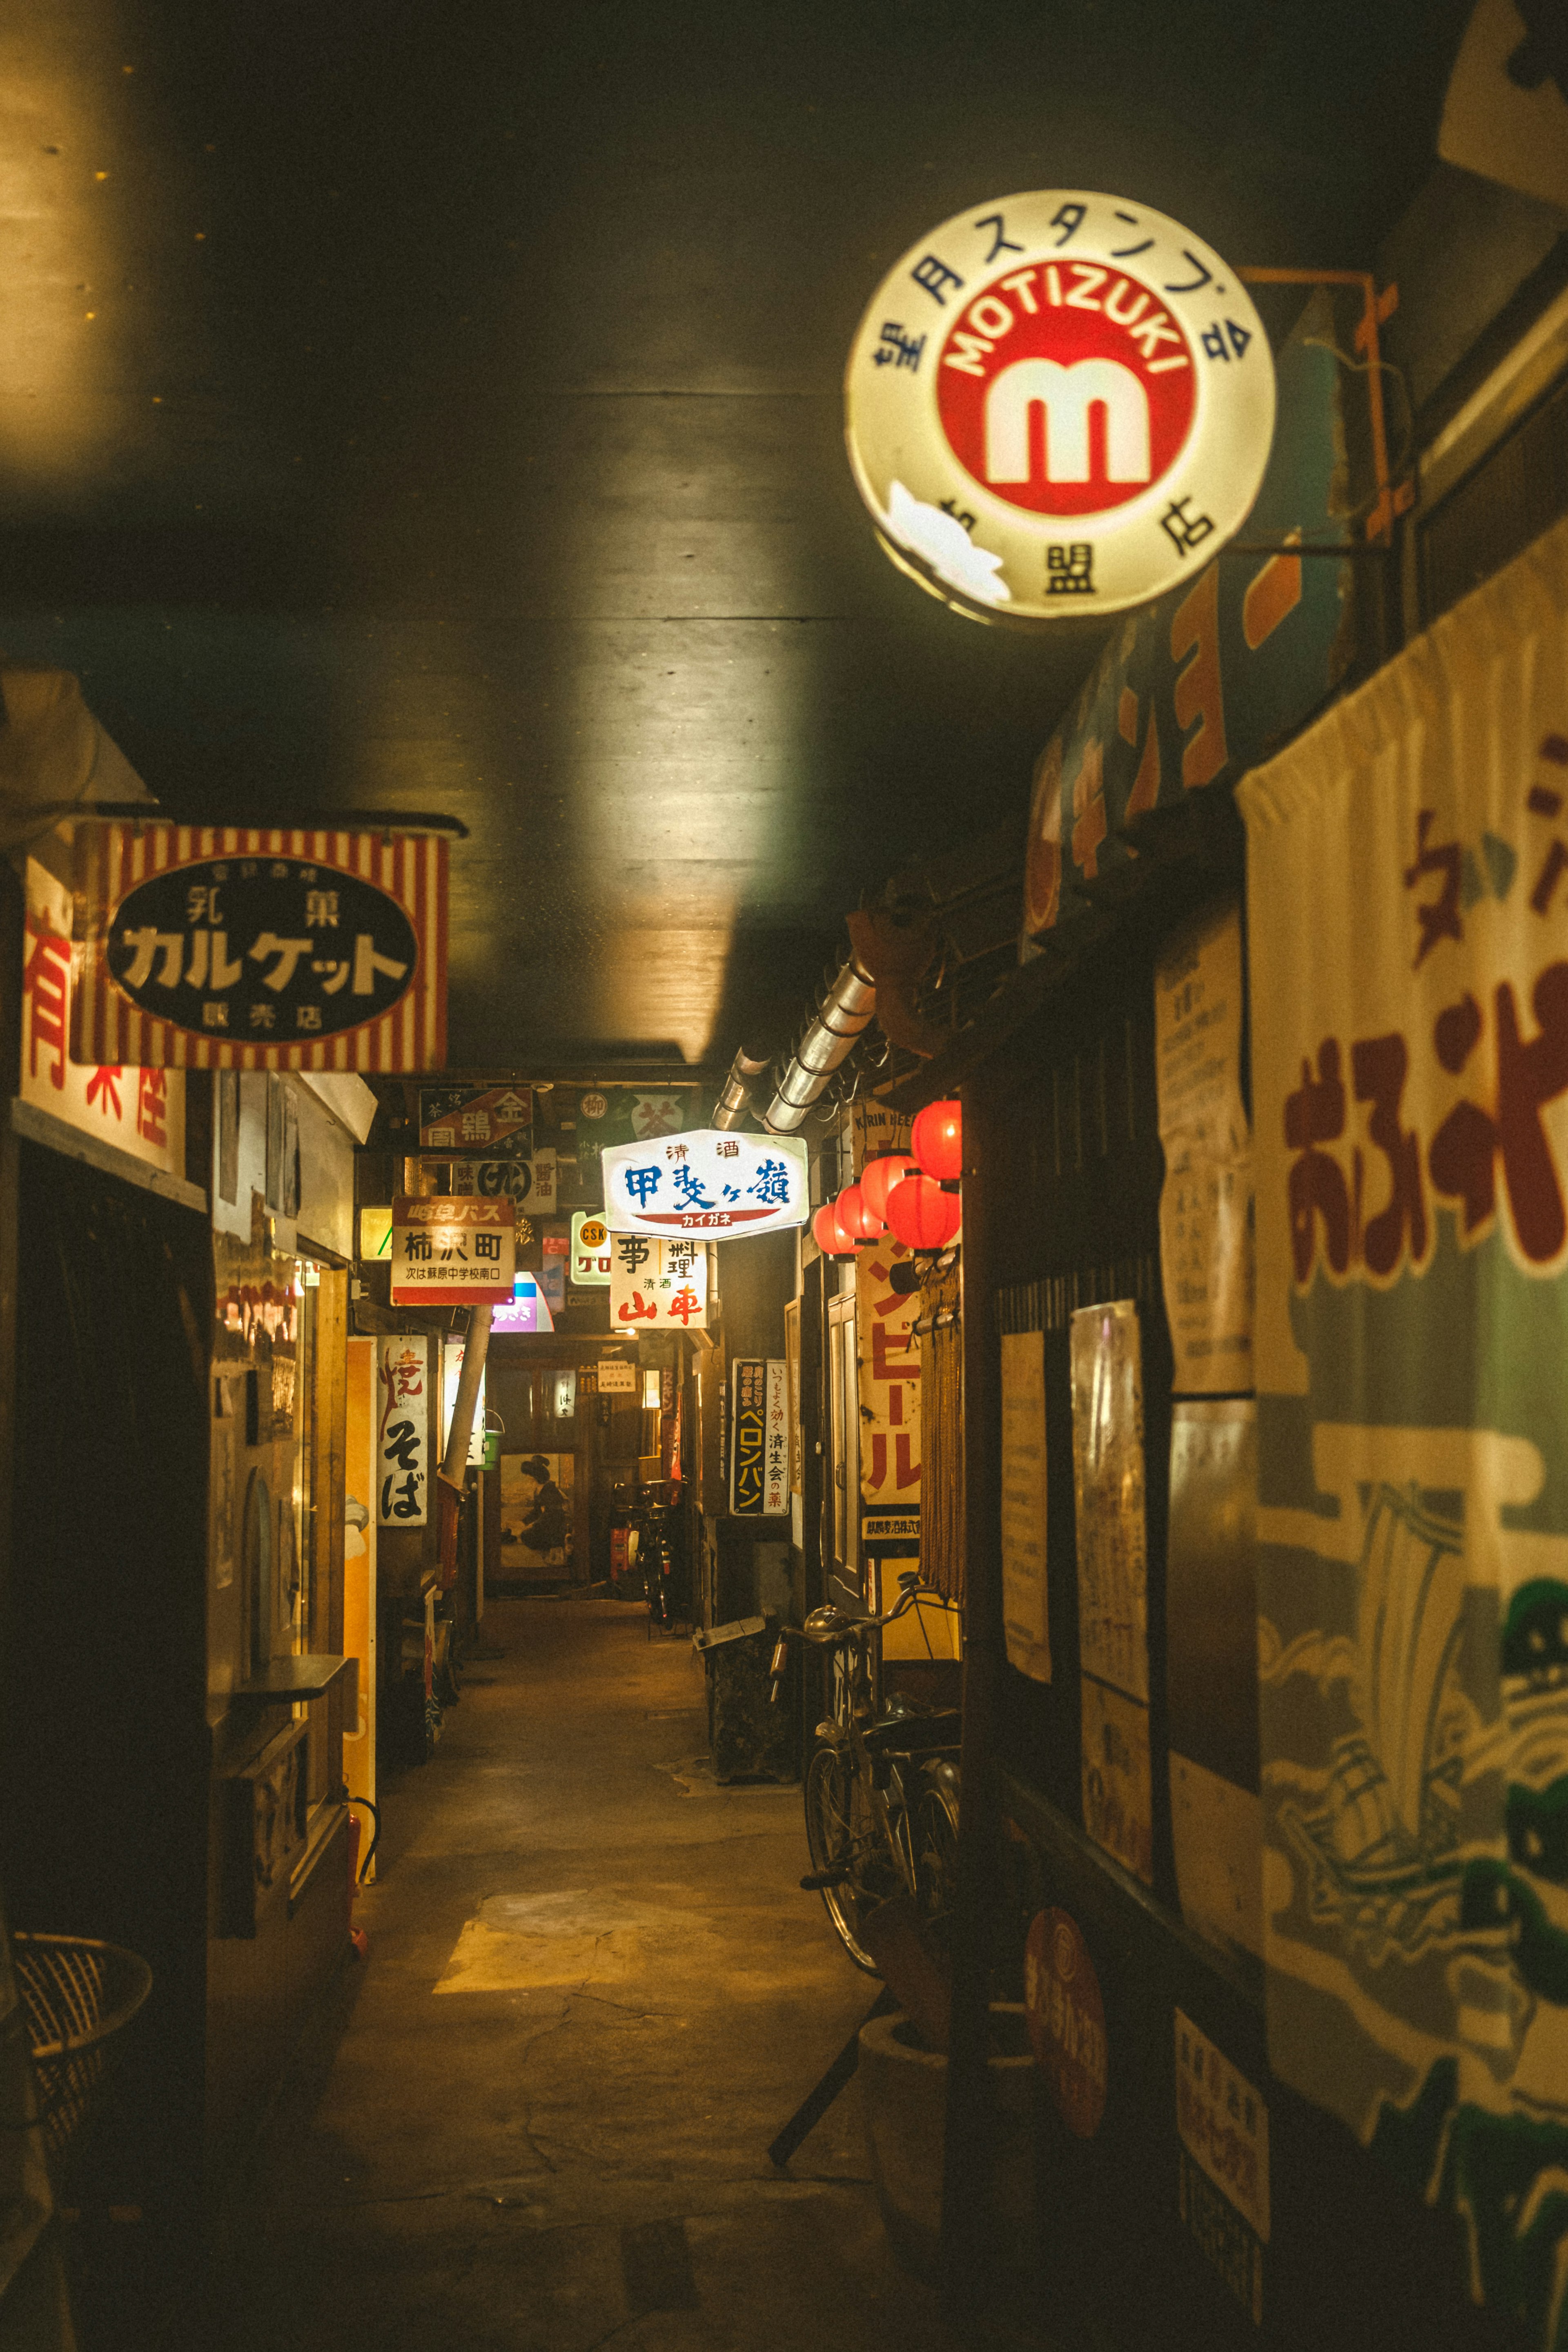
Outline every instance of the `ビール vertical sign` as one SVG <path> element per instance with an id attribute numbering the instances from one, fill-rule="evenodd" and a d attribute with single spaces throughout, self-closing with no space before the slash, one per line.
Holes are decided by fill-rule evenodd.
<path id="1" fill-rule="evenodd" d="M 920 1346 L 913 1328 L 922 1307 L 919 1291 L 895 1291 L 891 1278 L 894 1267 L 909 1261 L 912 1253 L 890 1235 L 858 1252 L 856 1271 L 856 1304 L 860 1493 L 863 1505 L 884 1512 L 918 1513 L 921 1507 L 922 1445 L 921 1375 Z"/>
<path id="2" fill-rule="evenodd" d="M 391 1298 L 394 1305 L 430 1306 L 498 1304 L 511 1299 L 515 1278 L 515 1210 L 510 1198 L 485 1200 L 473 1197 L 399 1196 L 393 1204 L 391 1276 Z"/>
<path id="3" fill-rule="evenodd" d="M 422 1527 L 426 1523 L 430 1438 L 429 1343 L 428 1334 L 389 1333 L 379 1336 L 376 1353 L 377 1525 L 394 1527 Z"/>
<path id="4" fill-rule="evenodd" d="M 82 971 L 72 1016 L 71 1060 L 99 1066 L 391 1071 L 438 1068 L 445 1056 L 447 843 L 417 835 L 294 829 L 204 828 L 155 823 L 81 823 L 76 833 L 76 884 Z"/>
<path id="5" fill-rule="evenodd" d="M 984 203 L 934 228 L 895 264 L 871 299 L 852 348 L 847 376 L 847 441 L 857 483 L 893 560 L 956 608 L 1044 621 L 1109 614 L 1147 602 L 1199 569 L 1236 533 L 1256 499 L 1272 445 L 1276 395 L 1272 354 L 1260 320 L 1232 267 L 1188 228 L 1139 203 L 1096 192 L 1053 189 Z"/>

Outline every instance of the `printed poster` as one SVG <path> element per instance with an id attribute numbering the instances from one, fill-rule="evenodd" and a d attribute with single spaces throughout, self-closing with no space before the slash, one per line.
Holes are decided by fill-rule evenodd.
<path id="1" fill-rule="evenodd" d="M 1135 1302 L 1123 1300 L 1077 1310 L 1070 1320 L 1070 1355 L 1081 1683 L 1081 1776 L 1085 1826 L 1103 1849 L 1147 1883 L 1152 1884 L 1152 1769 L 1148 1709 L 1147 1575 L 1141 1336 Z"/>
<path id="2" fill-rule="evenodd" d="M 893 1267 L 909 1260 L 912 1254 L 890 1235 L 857 1253 L 856 1308 L 858 1377 L 860 1491 L 864 1506 L 910 1513 L 920 1508 L 921 1468 L 921 1349 L 912 1328 L 921 1313 L 921 1294 L 895 1292 L 890 1279 Z"/>
<path id="3" fill-rule="evenodd" d="M 1259 1626 L 1268 2033 L 1274 2073 L 1341 2117 L 1419 2196 L 1450 2212 L 1475 2297 L 1519 2319 L 1543 2347 L 1568 2336 L 1568 526 L 1559 525 L 1240 788 L 1248 841 L 1258 1255 Z"/>
<path id="4" fill-rule="evenodd" d="M 1173 1387 L 1177 1394 L 1228 1393 L 1251 1389 L 1253 1289 L 1251 1139 L 1241 1092 L 1243 972 L 1239 908 L 1233 904 L 1202 918 L 1181 934 L 1162 959 L 1155 978 L 1159 1132 L 1166 1162 L 1160 1213 L 1163 1285 L 1174 1359 Z"/>
<path id="5" fill-rule="evenodd" d="M 857 1097 L 851 1107 L 852 1181 L 858 1181 L 868 1161 L 889 1154 L 909 1151 L 911 1118 L 873 1097 Z"/>
<path id="6" fill-rule="evenodd" d="M 1001 1529 L 1005 1633 L 1008 1662 L 1036 1681 L 1052 1680 L 1047 1591 L 1047 1477 L 1044 1332 L 1033 1331 L 1001 1336 L 1002 1419 Z"/>

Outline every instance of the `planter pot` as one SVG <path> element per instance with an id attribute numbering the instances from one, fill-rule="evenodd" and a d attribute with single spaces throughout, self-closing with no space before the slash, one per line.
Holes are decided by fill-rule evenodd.
<path id="1" fill-rule="evenodd" d="M 920 2276 L 934 2278 L 939 2261 L 947 2058 L 919 2046 L 912 2026 L 895 2012 L 870 2021 L 860 2032 L 858 2069 L 870 2167 L 889 2241 L 900 2263 Z M 1004 2053 L 991 2056 L 988 2068 L 994 2127 L 993 2209 L 997 2227 L 996 2260 L 1010 2266 L 1022 2263 L 1033 2232 L 1031 2116 L 1034 2067 L 1021 2004 L 992 2003 L 993 2038 Z"/>

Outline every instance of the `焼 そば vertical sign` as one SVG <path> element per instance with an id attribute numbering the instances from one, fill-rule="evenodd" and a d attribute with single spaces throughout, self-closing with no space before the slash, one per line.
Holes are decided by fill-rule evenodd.
<path id="1" fill-rule="evenodd" d="M 418 835 L 90 823 L 79 826 L 75 850 L 81 981 L 74 1000 L 70 1055 L 77 1063 L 148 1066 L 395 1071 L 438 1068 L 445 1056 L 447 844 Z"/>
<path id="2" fill-rule="evenodd" d="M 387 1333 L 377 1340 L 377 1523 L 381 1526 L 421 1527 L 426 1522 L 430 1437 L 429 1342 L 427 1334 Z"/>
<path id="3" fill-rule="evenodd" d="M 1200 567 L 1238 530 L 1257 497 L 1273 438 L 1276 379 L 1262 323 L 1230 265 L 1189 229 L 1144 205 L 1100 193 L 1054 189 L 974 205 L 913 245 L 878 287 L 854 341 L 847 376 L 847 438 L 856 481 L 894 561 L 960 610 L 1047 621 L 1114 612 L 1152 600 Z"/>

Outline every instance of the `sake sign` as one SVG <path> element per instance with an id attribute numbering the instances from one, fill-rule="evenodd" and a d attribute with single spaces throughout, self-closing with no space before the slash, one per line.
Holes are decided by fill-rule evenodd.
<path id="1" fill-rule="evenodd" d="M 1115 613 L 1151 601 L 1196 571 L 1236 533 L 1254 503 L 1270 454 L 1276 400 L 1272 358 L 1263 325 L 1232 267 L 1190 229 L 1143 205 L 1096 191 L 1051 189 L 980 204 L 933 229 L 902 255 L 871 298 L 852 348 L 847 377 L 847 440 L 856 481 L 892 560 L 957 610 L 1047 622 Z"/>
<path id="2" fill-rule="evenodd" d="M 747 1237 L 805 1223 L 810 1214 L 807 1147 L 800 1139 L 735 1133 L 709 1129 L 605 1149 L 602 1158 L 605 1223 L 611 1233 L 669 1236 L 685 1233 L 714 1237 Z"/>

